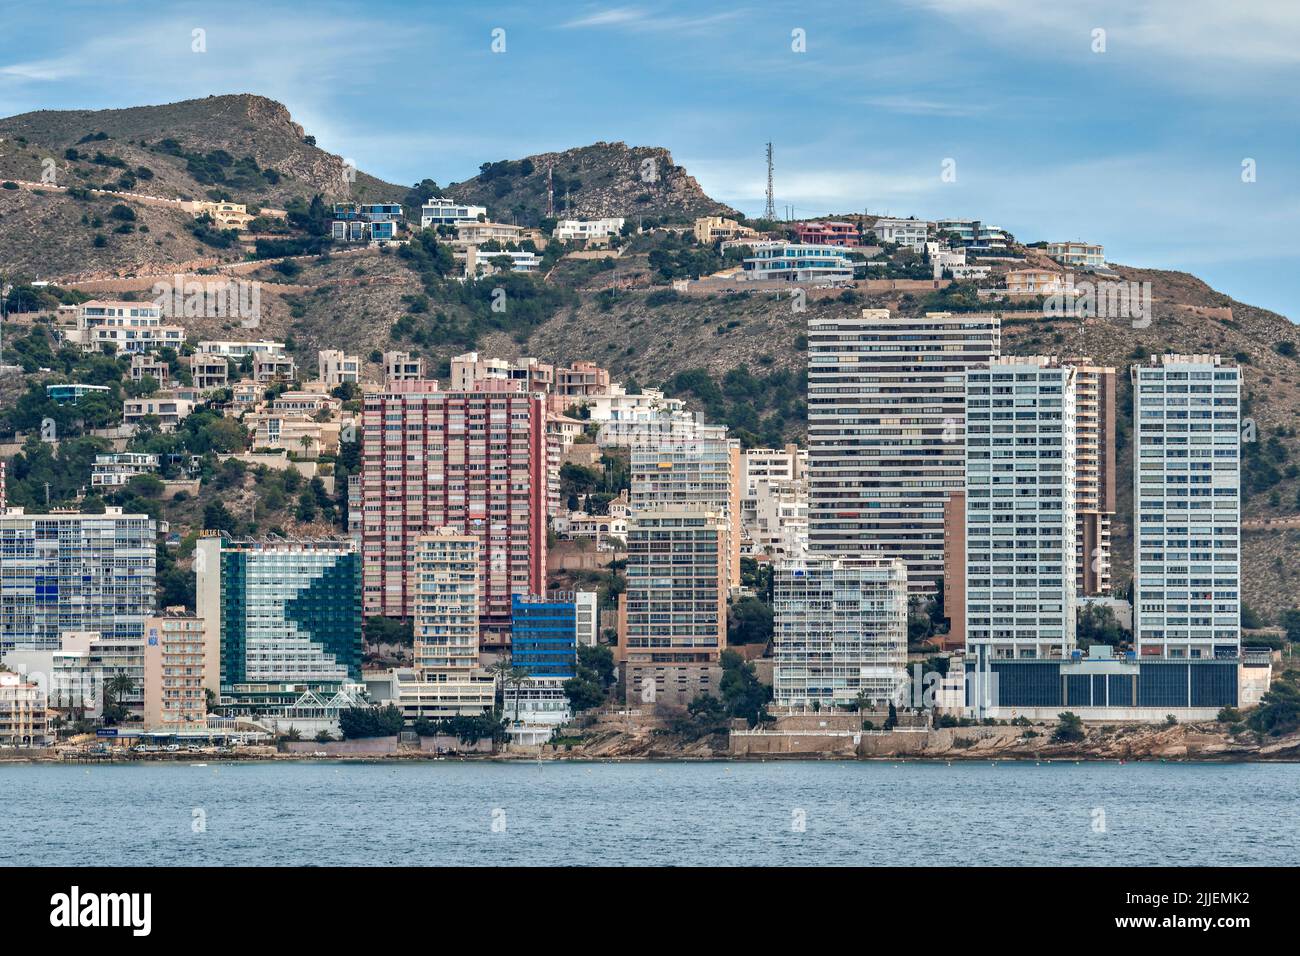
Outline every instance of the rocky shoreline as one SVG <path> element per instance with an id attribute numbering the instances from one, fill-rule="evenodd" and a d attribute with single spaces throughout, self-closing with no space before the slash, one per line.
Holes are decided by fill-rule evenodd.
<path id="1" fill-rule="evenodd" d="M 1214 723 L 1165 726 L 1136 725 L 1090 728 L 1081 742 L 1053 742 L 1050 727 L 976 726 L 903 732 L 827 735 L 814 732 L 782 736 L 783 749 L 758 749 L 737 745 L 740 740 L 751 743 L 754 736 L 717 734 L 691 740 L 654 730 L 602 730 L 574 742 L 493 752 L 437 752 L 399 745 L 393 750 L 349 750 L 346 743 L 322 744 L 310 752 L 283 752 L 271 747 L 250 747 L 231 752 L 95 753 L 48 749 L 37 752 L 0 754 L 0 763 L 58 763 L 101 764 L 344 760 L 349 762 L 454 761 L 551 761 L 641 762 L 722 761 L 749 762 L 819 760 L 1110 762 L 1300 762 L 1300 732 L 1259 742 L 1252 733 L 1231 734 Z"/>

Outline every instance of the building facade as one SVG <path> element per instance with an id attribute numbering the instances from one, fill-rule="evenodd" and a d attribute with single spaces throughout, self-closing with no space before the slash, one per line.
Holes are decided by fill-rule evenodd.
<path id="1" fill-rule="evenodd" d="M 944 651 L 962 650 L 966 645 L 966 494 L 964 489 L 951 491 L 944 508 L 944 551 L 943 606 L 948 625 L 947 634 L 936 635 L 931 639 Z"/>
<path id="2" fill-rule="evenodd" d="M 16 747 L 41 747 L 49 743 L 48 728 L 48 715 L 45 693 L 38 684 L 26 680 L 18 674 L 0 671 L 0 745 Z"/>
<path id="3" fill-rule="evenodd" d="M 699 243 L 708 245 L 718 242 L 743 238 L 756 235 L 755 230 L 739 223 L 735 220 L 723 217 L 712 216 L 697 218 L 694 223 L 693 232 L 696 239 Z"/>
<path id="4" fill-rule="evenodd" d="M 145 621 L 155 609 L 156 523 L 146 515 L 124 514 L 121 508 L 108 507 L 102 515 L 61 512 L 28 515 L 16 507 L 0 512 L 0 654 L 15 649 L 60 650 L 62 632 L 93 631 L 112 638 L 141 639 Z"/>
<path id="5" fill-rule="evenodd" d="M 747 556 L 766 555 L 774 558 L 795 559 L 806 555 L 808 547 L 808 492 L 806 479 L 758 479 L 747 485 L 741 500 L 741 553 Z"/>
<path id="6" fill-rule="evenodd" d="M 934 227 L 934 223 L 921 220 L 883 217 L 876 220 L 873 229 L 878 243 L 894 243 L 918 252 L 924 251 L 930 230 Z"/>
<path id="7" fill-rule="evenodd" d="M 1077 241 L 1051 242 L 1047 244 L 1047 254 L 1067 267 L 1089 271 L 1105 267 L 1104 249 L 1103 245 Z"/>
<path id="8" fill-rule="evenodd" d="M 410 618 L 415 538 L 438 528 L 451 527 L 476 536 L 481 544 L 479 588 L 481 639 L 500 647 L 508 643 L 512 595 L 545 591 L 547 466 L 544 395 L 519 390 L 518 382 L 485 382 L 475 391 L 440 391 L 434 381 L 390 381 L 382 392 L 367 394 L 364 407 L 361 493 L 362 497 L 363 601 L 366 615 Z"/>
<path id="9" fill-rule="evenodd" d="M 396 381 L 417 380 L 425 377 L 425 364 L 424 359 L 404 351 L 392 350 L 383 353 L 384 377 L 385 382 Z"/>
<path id="10" fill-rule="evenodd" d="M 849 706 L 870 702 L 879 705 L 901 701 L 907 681 L 907 586 L 905 566 L 900 559 L 887 560 L 820 558 L 777 563 L 774 578 L 774 698 L 777 705 L 797 708 Z"/>
<path id="11" fill-rule="evenodd" d="M 1240 652 L 1240 452 L 1242 437 L 1240 411 L 1240 370 L 1223 362 L 1219 355 L 1166 355 L 1133 367 L 1134 519 L 1134 643 L 1142 656 L 1193 659 L 1236 657 Z"/>
<path id="12" fill-rule="evenodd" d="M 858 318 L 811 319 L 808 332 L 809 554 L 828 553 L 835 556 L 901 557 L 907 566 L 909 586 L 914 592 L 932 593 L 943 574 L 943 509 L 949 493 L 964 487 L 965 371 L 1000 354 L 1000 319 L 998 315 L 931 313 L 921 316 L 894 316 L 885 310 L 864 310 Z"/>
<path id="13" fill-rule="evenodd" d="M 323 349 L 318 353 L 318 378 L 330 389 L 346 383 L 360 383 L 362 363 L 358 356 L 348 355 L 341 350 Z"/>
<path id="14" fill-rule="evenodd" d="M 486 219 L 487 213 L 486 207 L 460 203 L 440 198 L 432 198 L 425 201 L 421 208 L 421 228 L 425 229 L 439 225 L 454 226 L 459 223 Z"/>
<path id="15" fill-rule="evenodd" d="M 806 282 L 813 284 L 833 284 L 850 282 L 853 277 L 853 265 L 843 247 L 839 245 L 775 241 L 752 243 L 753 256 L 743 259 L 740 279 L 758 281 Z"/>
<path id="16" fill-rule="evenodd" d="M 555 593 L 548 596 L 513 596 L 511 661 L 513 665 L 527 670 L 531 676 L 567 679 L 576 676 L 576 658 L 577 636 L 576 605 L 573 594 Z"/>
<path id="17" fill-rule="evenodd" d="M 1112 553 L 1111 524 L 1117 508 L 1116 461 L 1117 442 L 1116 405 L 1116 370 L 1112 367 L 1097 366 L 1086 358 L 1065 360 L 1075 367 L 1076 449 L 1076 589 L 1080 596 L 1109 595 L 1112 585 Z"/>
<path id="18" fill-rule="evenodd" d="M 1039 659 L 1065 657 L 1075 646 L 1075 439 L 1074 368 L 1049 357 L 1005 357 L 967 373 L 966 422 L 966 653 L 978 659 Z"/>
<path id="19" fill-rule="evenodd" d="M 602 240 L 619 234 L 624 227 L 625 219 L 621 217 L 609 217 L 593 220 L 565 219 L 558 221 L 553 231 L 553 238 L 561 241 L 572 240 Z"/>
<path id="20" fill-rule="evenodd" d="M 987 254 L 1005 251 L 1012 238 L 1006 231 L 997 226 L 971 219 L 946 219 L 935 222 L 936 233 L 950 233 L 960 245 L 974 252 Z"/>
<path id="21" fill-rule="evenodd" d="M 209 642 L 205 620 L 185 613 L 184 608 L 168 608 L 164 614 L 152 617 L 146 622 L 143 661 L 143 720 L 145 729 L 174 729 L 206 724 L 207 692 L 213 682 L 207 680 L 206 667 L 208 662 Z"/>
<path id="22" fill-rule="evenodd" d="M 687 506 L 718 513 L 726 520 L 728 527 L 725 558 L 728 588 L 740 587 L 741 502 L 740 489 L 740 447 L 738 441 L 727 439 L 669 440 L 632 446 L 630 458 L 631 473 L 629 503 L 632 512 L 664 506 Z"/>
<path id="23" fill-rule="evenodd" d="M 593 591 L 575 591 L 574 595 L 575 609 L 575 627 L 576 643 L 580 646 L 594 646 L 598 643 L 600 631 L 600 613 L 598 607 L 598 593 Z"/>
<path id="24" fill-rule="evenodd" d="M 858 227 L 855 223 L 842 221 L 822 221 L 801 222 L 793 224 L 797 242 L 806 244 L 845 246 L 858 246 L 860 239 Z"/>
<path id="25" fill-rule="evenodd" d="M 741 463 L 741 486 L 747 489 L 756 481 L 761 479 L 774 480 L 794 480 L 806 477 L 808 461 L 808 451 L 790 443 L 781 449 L 769 448 L 751 448 L 744 451 Z"/>
<path id="26" fill-rule="evenodd" d="M 132 478 L 140 475 L 157 473 L 159 466 L 159 455 L 124 452 L 96 456 L 91 472 L 91 487 L 116 488 L 125 486 Z"/>
<path id="27" fill-rule="evenodd" d="M 409 719 L 441 719 L 461 715 L 476 716 L 492 708 L 495 697 L 495 684 L 479 665 L 479 589 L 481 569 L 481 539 L 451 527 L 442 527 L 416 538 L 413 602 L 415 651 L 414 670 L 409 679 L 399 679 L 398 686 L 402 712 Z"/>
<path id="28" fill-rule="evenodd" d="M 220 635 L 219 687 L 222 703 L 255 712 L 289 707 L 305 693 L 335 694 L 346 684 L 360 682 L 362 645 L 359 555 L 355 541 L 344 539 L 291 539 L 241 540 L 206 532 L 198 541 L 196 551 L 196 610 L 208 632 Z"/>
<path id="29" fill-rule="evenodd" d="M 721 673 L 719 659 L 726 645 L 727 541 L 730 523 L 722 514 L 688 507 L 672 506 L 645 509 L 634 514 L 628 529 L 627 587 L 620 598 L 618 661 L 623 665 L 628 703 L 685 706 L 703 693 L 717 695 Z"/>
<path id="30" fill-rule="evenodd" d="M 162 307 L 157 303 L 91 300 L 76 306 L 76 327 L 66 332 L 66 338 L 89 351 L 107 351 L 119 354 L 130 354 L 153 351 L 167 346 L 179 352 L 185 341 L 185 331 L 182 326 L 165 324 Z"/>

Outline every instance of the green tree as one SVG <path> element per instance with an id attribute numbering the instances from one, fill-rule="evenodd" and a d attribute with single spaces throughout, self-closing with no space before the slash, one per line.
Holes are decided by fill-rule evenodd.
<path id="1" fill-rule="evenodd" d="M 119 703 L 124 697 L 134 692 L 136 685 L 134 678 L 125 673 L 116 673 L 105 683 L 103 693 L 103 705 L 104 723 L 110 725 L 120 723 L 126 719 L 127 715 L 126 708 Z"/>
<path id="2" fill-rule="evenodd" d="M 390 704 L 384 707 L 352 707 L 339 712 L 339 725 L 344 739 L 352 739 L 385 736 L 394 736 L 401 732 L 404 722 L 401 712 L 395 705 Z"/>
<path id="3" fill-rule="evenodd" d="M 732 602 L 727 615 L 727 643 L 731 645 L 752 644 L 765 644 L 772 638 L 774 617 L 772 609 L 769 604 L 755 596 L 743 596 Z"/>
<path id="4" fill-rule="evenodd" d="M 1058 725 L 1053 732 L 1052 740 L 1056 742 L 1075 742 L 1083 740 L 1085 735 L 1082 719 L 1071 711 L 1058 714 Z"/>
<path id="5" fill-rule="evenodd" d="M 363 627 L 363 635 L 367 644 L 378 644 L 385 643 L 409 646 L 413 645 L 413 623 L 409 620 L 399 620 L 376 615 L 364 618 Z"/>
<path id="6" fill-rule="evenodd" d="M 1085 649 L 1095 644 L 1102 644 L 1114 647 L 1128 642 L 1130 635 L 1120 624 L 1110 607 L 1091 603 L 1087 603 L 1080 608 L 1077 615 L 1076 638 L 1079 648 Z"/>
<path id="7" fill-rule="evenodd" d="M 237 529 L 236 519 L 232 516 L 222 501 L 214 499 L 205 506 L 203 513 L 203 529 L 208 530 L 220 530 L 232 533 Z"/>
<path id="8" fill-rule="evenodd" d="M 510 661 L 503 657 L 495 661 L 487 670 L 493 676 L 497 697 L 499 701 L 499 709 L 504 710 L 505 704 L 505 692 L 512 668 Z"/>
<path id="9" fill-rule="evenodd" d="M 726 711 L 731 716 L 745 718 L 753 726 L 767 719 L 766 706 L 771 698 L 771 689 L 758 680 L 753 663 L 746 662 L 736 651 L 728 649 L 721 654 L 722 673 L 719 688 Z"/>
<path id="10" fill-rule="evenodd" d="M 697 740 L 703 737 L 724 733 L 727 729 L 727 710 L 722 701 L 711 695 L 705 694 L 697 697 L 688 704 L 686 715 L 674 717 L 669 724 L 669 731 L 687 740 Z"/>
<path id="11" fill-rule="evenodd" d="M 606 645 L 584 646 L 578 647 L 576 676 L 565 682 L 564 689 L 574 713 L 600 706 L 605 701 L 609 687 L 615 682 L 616 670 L 611 649 Z"/>
<path id="12" fill-rule="evenodd" d="M 1281 736 L 1300 729 L 1300 689 L 1296 686 L 1300 676 L 1300 671 L 1289 669 L 1273 682 L 1269 690 L 1263 695 L 1260 705 L 1250 713 L 1246 721 L 1248 727 L 1261 736 Z"/>

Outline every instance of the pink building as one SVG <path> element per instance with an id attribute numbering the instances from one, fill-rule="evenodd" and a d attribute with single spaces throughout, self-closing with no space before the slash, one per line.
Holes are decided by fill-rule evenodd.
<path id="1" fill-rule="evenodd" d="M 412 617 L 416 538 L 444 526 L 479 538 L 481 566 L 479 586 L 480 624 L 484 646 L 508 644 L 512 594 L 545 593 L 548 457 L 544 395 L 523 390 L 522 382 L 488 379 L 471 391 L 439 391 L 435 381 L 389 381 L 384 391 L 364 397 L 361 495 L 364 614 L 404 618 Z"/>
<path id="2" fill-rule="evenodd" d="M 799 243 L 840 246 L 857 246 L 861 240 L 857 224 L 840 221 L 814 221 L 794 224 L 797 239 Z"/>

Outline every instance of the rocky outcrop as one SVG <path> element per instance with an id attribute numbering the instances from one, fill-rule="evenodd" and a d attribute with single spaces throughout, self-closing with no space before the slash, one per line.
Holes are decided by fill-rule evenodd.
<path id="1" fill-rule="evenodd" d="M 735 210 L 711 199 L 681 165 L 677 165 L 669 151 L 662 147 L 630 146 L 621 142 L 600 142 L 587 146 L 482 165 L 479 176 L 449 187 L 447 193 L 458 200 L 486 205 L 495 219 L 506 215 L 516 221 L 536 225 L 550 210 L 558 218 L 652 217 L 683 221 L 704 215 L 738 215 Z M 553 199 L 548 203 L 548 172 Z"/>

